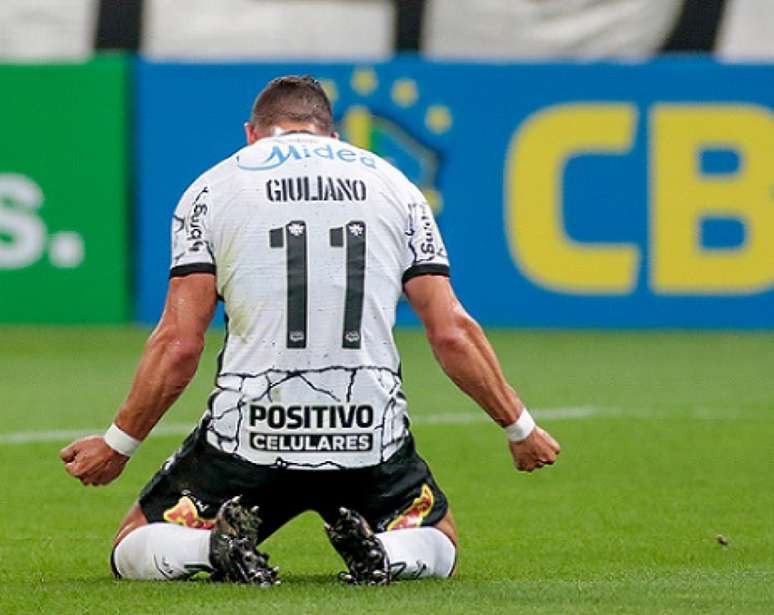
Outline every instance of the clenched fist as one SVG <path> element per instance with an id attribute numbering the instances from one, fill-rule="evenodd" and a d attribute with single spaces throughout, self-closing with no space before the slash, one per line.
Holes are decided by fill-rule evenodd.
<path id="1" fill-rule="evenodd" d="M 80 480 L 83 485 L 106 485 L 113 481 L 123 470 L 125 465 L 129 458 L 115 451 L 106 444 L 102 436 L 95 435 L 82 438 L 72 443 L 60 451 L 60 458 L 64 462 L 66 471 L 74 477 Z"/>
<path id="2" fill-rule="evenodd" d="M 517 469 L 521 471 L 531 472 L 544 466 L 553 464 L 560 452 L 560 447 L 557 441 L 547 432 L 541 428 L 536 426 L 527 438 L 517 443 L 509 442 L 510 451 Z"/>

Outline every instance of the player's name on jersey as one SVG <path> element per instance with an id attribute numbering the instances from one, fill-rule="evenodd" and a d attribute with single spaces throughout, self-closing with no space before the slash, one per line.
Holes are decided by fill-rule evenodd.
<path id="1" fill-rule="evenodd" d="M 290 405 L 274 404 L 269 406 L 252 404 L 249 409 L 248 421 L 250 428 L 258 430 L 267 427 L 272 430 L 345 429 L 372 429 L 374 425 L 375 414 L 372 406 L 367 404 L 331 405 Z"/>
<path id="2" fill-rule="evenodd" d="M 296 434 L 281 434 L 251 433 L 249 440 L 251 448 L 259 451 L 280 452 L 295 452 L 318 453 L 341 452 L 366 452 L 372 450 L 373 444 L 373 435 L 369 433 L 354 434 L 350 433 Z"/>
<path id="3" fill-rule="evenodd" d="M 305 176 L 286 178 L 273 178 L 268 180 L 265 185 L 267 199 L 271 202 L 304 202 L 327 201 L 345 201 L 364 202 L 368 196 L 365 182 L 359 179 L 337 178 L 318 175 L 314 177 Z"/>

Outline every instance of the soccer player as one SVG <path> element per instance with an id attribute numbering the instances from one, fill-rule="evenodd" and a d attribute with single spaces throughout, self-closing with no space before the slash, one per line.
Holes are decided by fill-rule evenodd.
<path id="1" fill-rule="evenodd" d="M 172 220 L 172 259 L 168 295 L 161 320 L 146 344 L 132 387 L 105 435 L 78 439 L 60 452 L 67 471 L 86 485 L 107 485 L 120 474 L 129 458 L 194 376 L 218 298 L 225 302 L 228 332 L 219 358 L 216 382 L 200 424 L 148 483 L 118 530 L 111 560 L 115 575 L 131 579 L 182 579 L 204 570 L 223 580 L 272 585 L 278 578 L 258 544 L 296 515 L 310 509 L 322 515 L 331 542 L 349 568 L 344 578 L 352 583 L 383 584 L 392 580 L 451 576 L 456 563 L 456 528 L 445 496 L 414 447 L 401 382 L 401 367 L 392 332 L 398 300 L 403 292 L 424 324 L 430 345 L 445 373 L 503 428 L 517 469 L 531 471 L 555 462 L 560 447 L 532 418 L 506 380 L 482 329 L 463 309 L 451 288 L 447 253 L 430 209 L 420 191 L 395 168 L 372 153 L 340 141 L 334 131 L 330 102 L 315 79 L 288 75 L 274 80 L 258 95 L 245 130 L 248 145 L 202 175 L 182 196 Z"/>

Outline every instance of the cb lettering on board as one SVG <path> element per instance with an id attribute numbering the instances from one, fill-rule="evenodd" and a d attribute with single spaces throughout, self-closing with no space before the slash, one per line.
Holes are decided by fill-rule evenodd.
<path id="1" fill-rule="evenodd" d="M 696 104 L 658 103 L 651 106 L 646 117 L 649 151 L 648 169 L 650 192 L 647 252 L 637 243 L 584 243 L 569 237 L 563 217 L 563 181 L 565 165 L 572 157 L 629 154 L 635 143 L 639 111 L 633 103 L 578 103 L 550 106 L 528 117 L 513 135 L 509 146 L 505 171 L 505 213 L 510 252 L 520 270 L 536 285 L 558 293 L 584 295 L 629 295 L 636 289 L 644 255 L 648 254 L 647 284 L 655 295 L 750 295 L 774 289 L 774 115 L 765 107 L 749 104 Z M 713 220 L 737 222 L 744 230 L 742 241 L 731 249 L 711 249 L 702 244 L 702 224 Z M 701 159 L 707 152 L 729 153 L 736 163 L 724 173 L 703 173 Z"/>

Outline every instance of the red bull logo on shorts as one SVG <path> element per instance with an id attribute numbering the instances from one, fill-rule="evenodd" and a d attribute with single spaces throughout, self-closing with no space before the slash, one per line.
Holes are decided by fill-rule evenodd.
<path id="1" fill-rule="evenodd" d="M 166 510 L 163 515 L 164 520 L 168 522 L 180 525 L 184 527 L 196 529 L 211 529 L 215 523 L 215 519 L 202 518 L 198 509 L 194 501 L 191 497 L 186 495 L 180 498 L 177 504 L 173 507 Z"/>
<path id="2" fill-rule="evenodd" d="M 434 504 L 434 495 L 429 485 L 424 484 L 419 495 L 408 508 L 397 516 L 387 527 L 387 531 L 420 527 L 424 519 L 429 515 L 433 508 Z"/>

